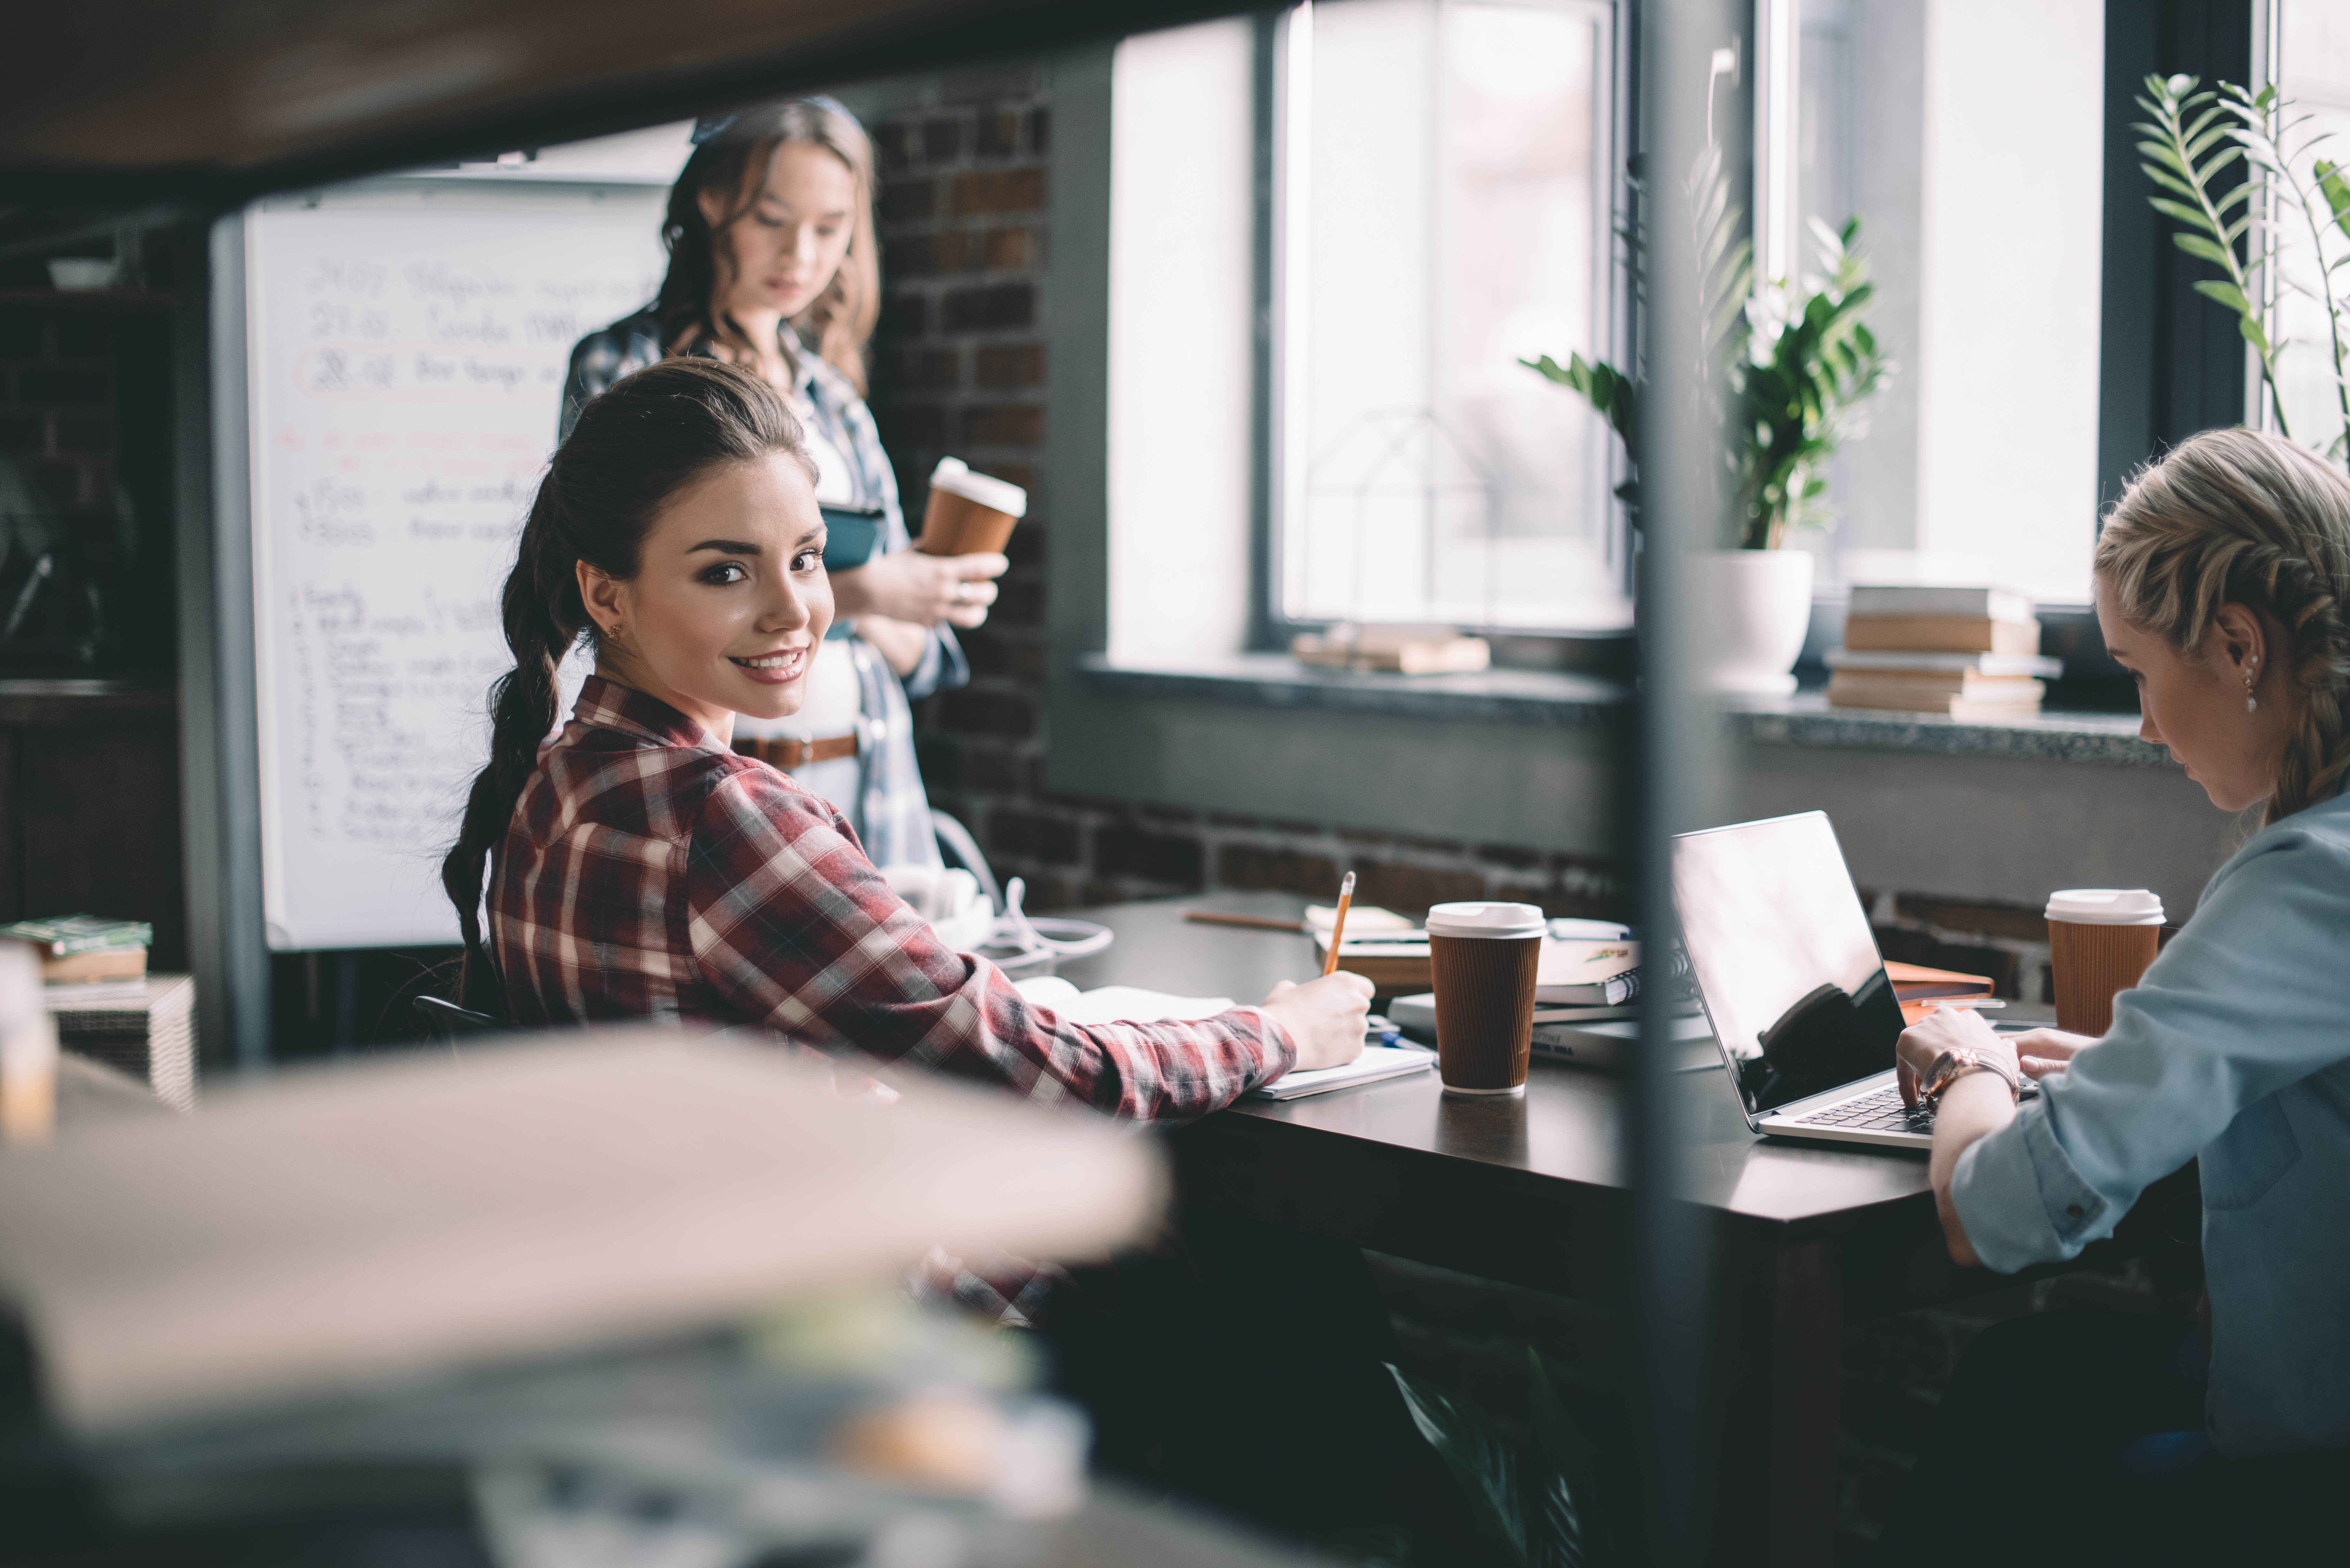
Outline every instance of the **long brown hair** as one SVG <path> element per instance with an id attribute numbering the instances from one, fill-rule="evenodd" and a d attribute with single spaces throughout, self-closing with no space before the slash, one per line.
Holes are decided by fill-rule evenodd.
<path id="1" fill-rule="evenodd" d="M 2345 733 L 2345 696 L 2350 696 L 2350 478 L 2280 436 L 2234 428 L 2198 434 L 2134 476 L 2103 528 L 2095 555 L 2095 574 L 2109 585 L 2122 618 L 2158 637 L 2181 657 L 2195 657 L 2220 606 L 2233 601 L 2280 625 L 2285 641 L 2270 661 L 2283 676 L 2296 712 L 2264 818 L 2270 824 L 2334 795 L 2350 770 L 2350 733 Z"/>
<path id="2" fill-rule="evenodd" d="M 871 141 L 856 118 L 829 99 L 794 99 L 740 111 L 695 149 L 672 189 L 661 234 L 671 260 L 654 305 L 662 343 L 674 353 L 702 334 L 740 353 L 754 351 L 745 334 L 718 306 L 721 267 L 732 265 L 717 239 L 747 213 L 764 185 L 776 148 L 794 141 L 818 145 L 840 159 L 851 175 L 854 191 L 851 243 L 831 282 L 792 325 L 815 339 L 817 353 L 847 379 L 861 398 L 867 390 L 865 351 L 879 311 L 879 275 L 874 215 L 875 162 Z M 723 197 L 723 217 L 714 225 L 704 215 L 701 197 L 707 191 Z"/>
<path id="3" fill-rule="evenodd" d="M 780 452 L 795 458 L 815 477 L 798 423 L 775 389 L 751 371 L 705 358 L 672 358 L 624 378 L 585 406 L 569 437 L 557 449 L 532 504 L 501 599 L 503 629 L 515 666 L 490 687 L 491 755 L 470 789 L 459 836 L 442 862 L 442 885 L 457 911 L 465 951 L 459 986 L 461 1005 L 502 1015 L 505 1012 L 494 965 L 484 946 L 479 917 L 489 856 L 504 836 L 545 740 L 556 722 L 556 666 L 583 638 L 594 648 L 596 629 L 578 592 L 577 565 L 583 560 L 613 578 L 633 579 L 639 566 L 642 542 L 666 501 L 712 470 Z"/>

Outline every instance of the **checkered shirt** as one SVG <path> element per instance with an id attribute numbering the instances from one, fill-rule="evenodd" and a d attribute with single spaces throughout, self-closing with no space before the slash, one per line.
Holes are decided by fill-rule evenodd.
<path id="1" fill-rule="evenodd" d="M 968 661 L 949 627 L 932 628 L 920 663 L 902 681 L 879 651 L 844 629 L 861 690 L 858 788 L 850 818 L 876 865 L 941 864 L 917 759 L 909 700 L 962 686 L 971 679 Z M 786 325 L 781 339 L 795 369 L 798 394 L 813 410 L 813 422 L 850 464 L 858 504 L 881 507 L 885 514 L 878 548 L 885 552 L 905 549 L 910 542 L 895 480 L 868 408 L 839 370 L 801 343 Z M 573 349 L 558 431 L 567 439 L 585 404 L 621 378 L 664 358 L 656 317 L 650 307 L 581 339 Z M 710 357 L 714 353 L 708 338 L 697 338 L 681 352 Z"/>
<path id="2" fill-rule="evenodd" d="M 487 896 L 493 939 L 513 1021 L 524 1026 L 655 1016 L 763 1025 L 807 1045 L 1001 1084 L 1038 1103 L 1076 1102 L 1106 1115 L 1139 1119 L 1191 1117 L 1221 1107 L 1293 1065 L 1295 1047 L 1278 1025 L 1252 1007 L 1191 1023 L 1076 1025 L 1024 999 L 993 963 L 944 948 L 928 924 L 888 888 L 840 813 L 764 763 L 729 752 L 685 715 L 636 691 L 591 676 L 568 722 L 525 787 L 495 864 Z"/>

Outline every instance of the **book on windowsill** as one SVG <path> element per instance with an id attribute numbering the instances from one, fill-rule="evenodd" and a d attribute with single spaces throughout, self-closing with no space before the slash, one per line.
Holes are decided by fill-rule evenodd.
<path id="1" fill-rule="evenodd" d="M 109 919 L 85 915 L 21 920 L 0 926 L 0 937 L 30 942 L 41 948 L 44 959 L 58 959 L 92 951 L 136 948 L 143 950 L 152 941 L 152 926 L 149 922 Z"/>
<path id="2" fill-rule="evenodd" d="M 2045 691 L 2042 681 L 2026 677 L 1982 676 L 1970 672 L 1927 675 L 1921 678 L 1865 671 L 1838 671 L 1832 678 L 1827 690 L 1830 705 L 1902 709 L 1913 707 L 1939 708 L 1949 698 L 2016 704 L 2039 702 Z"/>
<path id="3" fill-rule="evenodd" d="M 2025 595 L 1997 587 L 1919 585 L 1854 586 L 1847 602 L 1848 618 L 1937 617 L 1976 618 L 2020 624 L 2032 623 L 2037 611 L 2034 602 Z"/>
<path id="4" fill-rule="evenodd" d="M 1899 650 L 2032 655 L 2039 652 L 2041 631 L 2039 620 L 2008 621 L 1981 617 L 1907 616 L 1847 617 L 1843 648 L 1853 652 Z"/>
<path id="5" fill-rule="evenodd" d="M 1364 624 L 1335 626 L 1323 634 L 1300 634 L 1292 640 L 1291 654 L 1301 663 L 1315 667 L 1415 675 L 1484 671 L 1490 665 L 1490 646 L 1482 639 L 1458 635 L 1451 628 L 1440 626 Z"/>

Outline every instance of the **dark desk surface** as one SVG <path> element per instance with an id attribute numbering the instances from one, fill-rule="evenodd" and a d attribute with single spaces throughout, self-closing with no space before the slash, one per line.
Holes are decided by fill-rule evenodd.
<path id="1" fill-rule="evenodd" d="M 1617 1108 L 1619 1081 L 1607 1073 L 1535 1060 L 1523 1098 L 1447 1097 L 1433 1073 L 1285 1102 L 1243 1101 L 1235 1115 L 1373 1139 L 1392 1146 L 1610 1189 L 1620 1185 Z M 1880 1205 L 1916 1201 L 1929 1192 L 1925 1156 L 1894 1149 L 1852 1149 L 1760 1137 L 1747 1129 L 1735 1096 L 1717 1069 L 1682 1075 L 1684 1125 L 1691 1133 L 1689 1194 L 1703 1204 L 1738 1215 L 1810 1228 L 1855 1222 Z M 1121 906 L 1086 914 L 1118 930 L 1118 942 L 1104 954 L 1066 965 L 1060 972 L 1080 987 L 1128 983 L 1188 995 L 1231 995 L 1240 1002 L 1256 1002 L 1280 979 L 1309 979 L 1316 972 L 1313 945 L 1305 936 L 1188 922 L 1184 909 L 1208 908 L 1294 919 L 1303 900 L 1276 895 L 1212 895 L 1168 902 Z"/>

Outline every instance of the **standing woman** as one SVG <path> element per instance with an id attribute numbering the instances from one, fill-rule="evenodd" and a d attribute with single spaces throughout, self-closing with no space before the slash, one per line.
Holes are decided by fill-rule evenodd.
<path id="1" fill-rule="evenodd" d="M 911 551 L 893 475 L 866 402 L 864 354 L 879 303 L 872 145 L 859 123 L 837 102 L 821 98 L 771 104 L 697 123 L 693 151 L 672 190 L 662 231 L 671 265 L 653 305 L 581 340 L 573 350 L 560 426 L 567 438 L 585 405 L 620 378 L 670 356 L 712 357 L 753 370 L 786 397 L 817 468 L 816 498 L 826 506 L 879 512 L 879 538 L 870 563 L 831 574 L 840 618 L 815 659 L 802 711 L 785 720 L 740 723 L 736 749 L 764 758 L 844 812 L 877 866 L 940 862 L 913 745 L 909 700 L 964 684 L 970 668 L 950 628 L 981 625 L 1007 561 L 997 554 L 936 558 Z"/>

